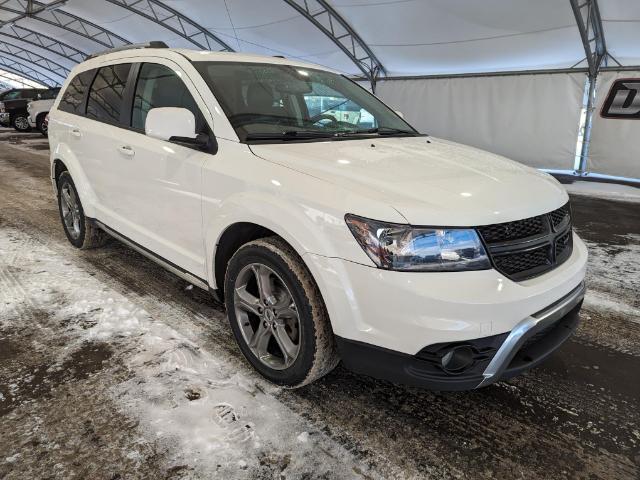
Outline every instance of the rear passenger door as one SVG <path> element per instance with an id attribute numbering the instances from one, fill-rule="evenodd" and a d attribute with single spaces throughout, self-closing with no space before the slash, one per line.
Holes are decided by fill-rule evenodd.
<path id="1" fill-rule="evenodd" d="M 96 70 L 88 92 L 85 117 L 76 135 L 82 145 L 82 155 L 79 159 L 92 187 L 95 197 L 96 217 L 108 225 L 118 223 L 119 216 L 117 199 L 121 192 L 119 187 L 121 178 L 126 172 L 117 167 L 116 161 L 120 155 L 117 149 L 117 139 L 121 136 L 125 89 L 133 63 L 124 63 L 103 66 Z M 75 134 L 71 132 L 72 139 Z"/>
<path id="2" fill-rule="evenodd" d="M 51 121 L 55 122 L 55 128 L 50 128 L 49 135 L 51 145 L 68 145 L 70 154 L 76 157 L 79 169 L 73 174 L 82 178 L 76 178 L 76 184 L 80 190 L 79 193 L 87 215 L 92 216 L 96 215 L 92 207 L 97 203 L 92 187 L 93 176 L 94 172 L 87 172 L 84 160 L 90 152 L 89 144 L 85 135 L 85 122 L 84 118 L 86 107 L 86 98 L 88 90 L 95 75 L 96 70 L 89 70 L 80 73 L 73 78 L 64 92 L 57 107 L 57 111 L 52 116 Z"/>
<path id="3" fill-rule="evenodd" d="M 132 85 L 131 105 L 127 129 L 112 139 L 111 150 L 117 154 L 112 161 L 112 170 L 118 175 L 110 180 L 115 183 L 109 190 L 112 194 L 111 209 L 119 218 L 116 228 L 133 240 L 184 270 L 201 278 L 206 278 L 206 273 L 202 226 L 201 184 L 202 166 L 210 155 L 201 151 L 145 136 L 146 117 L 150 109 L 160 107 L 180 107 L 189 109 L 195 116 L 198 130 L 207 131 L 209 127 L 205 118 L 206 107 L 194 86 L 185 73 L 177 64 L 167 59 L 158 59 L 153 62 L 143 63 L 136 67 L 138 73 Z"/>

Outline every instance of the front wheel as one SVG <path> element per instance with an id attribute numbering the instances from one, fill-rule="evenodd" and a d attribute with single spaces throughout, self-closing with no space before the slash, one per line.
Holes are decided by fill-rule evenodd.
<path id="1" fill-rule="evenodd" d="M 84 215 L 84 211 L 76 188 L 71 176 L 67 170 L 60 175 L 57 183 L 59 211 L 65 233 L 70 243 L 76 247 L 82 249 L 96 248 L 105 244 L 108 238 L 107 234 L 100 229 Z"/>
<path id="2" fill-rule="evenodd" d="M 12 125 L 14 129 L 20 132 L 27 132 L 31 130 L 28 118 L 25 114 L 17 114 L 12 120 Z"/>
<path id="3" fill-rule="evenodd" d="M 279 385 L 290 387 L 301 387 L 329 373 L 339 362 L 334 338 L 325 306 L 315 281 L 297 253 L 284 241 L 276 237 L 270 237 L 251 242 L 241 247 L 230 260 L 225 280 L 225 303 L 233 332 L 243 354 L 256 370 L 269 380 Z"/>

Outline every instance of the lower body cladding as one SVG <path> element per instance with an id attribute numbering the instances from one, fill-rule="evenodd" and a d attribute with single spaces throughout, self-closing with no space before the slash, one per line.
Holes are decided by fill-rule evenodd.
<path id="1" fill-rule="evenodd" d="M 338 259 L 308 255 L 308 263 L 319 284 L 328 309 L 343 364 L 353 371 L 389 381 L 438 390 L 470 390 L 513 377 L 537 365 L 563 344 L 576 329 L 585 292 L 584 280 L 587 256 L 586 246 L 574 235 L 574 249 L 570 258 L 557 268 L 538 277 L 520 282 L 513 282 L 494 270 L 444 273 L 390 272 Z"/>

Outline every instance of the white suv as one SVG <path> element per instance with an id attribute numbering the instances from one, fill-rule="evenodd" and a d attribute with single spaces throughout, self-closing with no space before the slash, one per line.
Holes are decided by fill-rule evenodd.
<path id="1" fill-rule="evenodd" d="M 38 99 L 28 103 L 27 108 L 29 125 L 41 132 L 43 136 L 48 136 L 48 126 L 45 120 L 48 113 L 53 105 L 60 90 L 59 88 L 53 88 L 44 92 L 38 96 Z"/>
<path id="2" fill-rule="evenodd" d="M 517 374 L 541 362 L 570 336 L 576 327 L 583 297 L 587 249 L 571 228 L 571 213 L 565 189 L 549 175 L 490 153 L 420 134 L 377 98 L 346 77 L 320 67 L 286 59 L 251 55 L 168 49 L 157 43 L 99 54 L 74 68 L 50 114 L 51 173 L 66 236 L 79 249 L 100 246 L 108 233 L 197 286 L 224 298 L 230 323 L 243 355 L 262 375 L 281 386 L 302 386 L 329 372 L 340 360 L 354 371 L 389 380 L 443 390 L 473 389 Z"/>

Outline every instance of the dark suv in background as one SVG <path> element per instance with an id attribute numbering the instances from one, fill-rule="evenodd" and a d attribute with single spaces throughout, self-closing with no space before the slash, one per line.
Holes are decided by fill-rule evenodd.
<path id="1" fill-rule="evenodd" d="M 3 126 L 12 126 L 18 131 L 29 131 L 31 128 L 28 119 L 27 104 L 33 100 L 39 99 L 41 95 L 54 90 L 59 91 L 59 88 L 53 89 L 41 89 L 25 88 L 23 89 L 11 89 L 0 93 L 0 124 Z"/>

